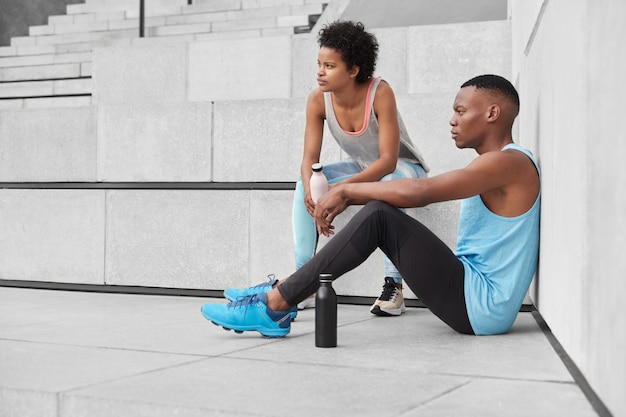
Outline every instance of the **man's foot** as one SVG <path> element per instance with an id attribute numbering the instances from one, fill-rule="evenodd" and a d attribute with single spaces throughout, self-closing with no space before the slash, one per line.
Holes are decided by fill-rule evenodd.
<path id="1" fill-rule="evenodd" d="M 224 296 L 230 301 L 236 301 L 251 295 L 256 294 L 262 293 L 266 293 L 272 290 L 274 286 L 278 281 L 278 279 L 275 279 L 273 274 L 268 276 L 269 280 L 255 286 L 241 289 L 233 288 L 228 288 L 224 290 Z M 290 311 L 292 320 L 296 319 L 298 312 L 298 308 L 294 306 Z"/>
<path id="2" fill-rule="evenodd" d="M 383 286 L 383 290 L 381 294 L 370 309 L 370 313 L 380 316 L 398 316 L 405 312 L 406 308 L 401 288 L 397 287 L 393 278 L 385 277 L 385 283 Z"/>
<path id="3" fill-rule="evenodd" d="M 244 331 L 257 331 L 264 336 L 272 338 L 277 337 L 284 337 L 290 332 L 291 316 L 290 310 L 280 312 L 276 312 L 268 308 L 266 304 L 267 300 L 265 293 L 257 293 L 226 304 L 206 304 L 202 306 L 201 311 L 202 315 L 216 325 L 221 326 L 227 330 L 233 330 L 237 333 L 241 333 Z"/>

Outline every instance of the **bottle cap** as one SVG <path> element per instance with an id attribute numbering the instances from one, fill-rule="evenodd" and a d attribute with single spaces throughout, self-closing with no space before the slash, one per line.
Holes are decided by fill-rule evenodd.
<path id="1" fill-rule="evenodd" d="M 318 172 L 322 171 L 323 165 L 320 163 L 316 163 L 312 165 L 312 171 L 317 172 Z"/>
<path id="2" fill-rule="evenodd" d="M 332 274 L 324 273 L 323 273 L 319 275 L 319 278 L 320 282 L 331 282 L 333 281 L 332 276 Z"/>

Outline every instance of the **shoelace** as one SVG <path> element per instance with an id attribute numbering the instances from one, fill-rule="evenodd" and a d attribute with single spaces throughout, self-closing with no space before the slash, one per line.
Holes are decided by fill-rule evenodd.
<path id="1" fill-rule="evenodd" d="M 238 297 L 238 299 L 227 304 L 228 309 L 229 308 L 237 308 L 246 307 L 246 309 L 251 305 L 255 304 L 260 301 L 256 293 L 251 295 Z"/>
<path id="2" fill-rule="evenodd" d="M 245 308 L 244 314 L 247 314 L 247 309 L 252 305 L 262 302 L 258 296 L 258 294 L 251 294 L 253 295 L 243 296 L 239 297 L 238 299 L 227 304 L 227 308 Z M 288 328 L 291 318 L 291 313 L 290 315 L 291 308 L 283 312 L 268 313 L 271 319 L 276 322 L 282 327 L 285 327 L 285 322 Z"/>
<path id="3" fill-rule="evenodd" d="M 397 289 L 397 288 L 394 283 L 386 282 L 384 283 L 382 293 L 379 299 L 383 301 L 388 301 L 393 297 L 395 297 Z"/>

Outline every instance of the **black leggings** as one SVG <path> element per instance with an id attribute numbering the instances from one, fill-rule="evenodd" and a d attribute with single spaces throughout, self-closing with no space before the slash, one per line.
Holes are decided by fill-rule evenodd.
<path id="1" fill-rule="evenodd" d="M 311 260 L 278 286 L 279 292 L 292 307 L 315 292 L 319 286 L 319 273 L 331 273 L 335 279 L 364 262 L 375 249 L 380 248 L 391 260 L 397 268 L 408 286 L 431 311 L 452 328 L 458 332 L 466 334 L 474 334 L 466 311 L 464 289 L 464 266 L 445 243 L 421 223 L 390 205 L 376 200 L 369 203 L 354 216 L 343 229 L 332 238 Z"/>

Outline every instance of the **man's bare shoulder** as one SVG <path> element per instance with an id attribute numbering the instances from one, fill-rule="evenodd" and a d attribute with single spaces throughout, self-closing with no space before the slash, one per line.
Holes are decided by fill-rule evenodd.
<path id="1" fill-rule="evenodd" d="M 508 149 L 506 150 L 496 150 L 482 153 L 478 157 L 474 159 L 470 165 L 487 169 L 505 170 L 534 168 L 534 164 L 528 156 L 522 152 L 512 149 Z"/>
<path id="2" fill-rule="evenodd" d="M 517 150 L 491 151 L 480 155 L 474 162 L 474 168 L 480 172 L 477 177 L 483 181 L 486 186 L 480 193 L 484 203 L 490 210 L 499 215 L 509 217 L 520 215 L 528 210 L 534 202 L 539 192 L 539 176 L 533 161 L 525 154 Z"/>

